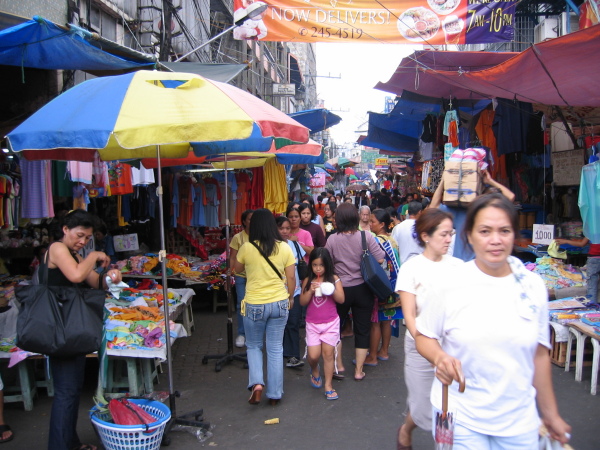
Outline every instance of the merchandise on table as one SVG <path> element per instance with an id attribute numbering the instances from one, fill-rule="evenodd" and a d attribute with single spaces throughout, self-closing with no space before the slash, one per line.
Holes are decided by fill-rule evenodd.
<path id="1" fill-rule="evenodd" d="M 580 268 L 565 263 L 561 260 L 547 256 L 544 257 L 536 259 L 536 263 L 528 263 L 525 265 L 527 269 L 541 276 L 547 288 L 552 290 L 570 287 L 586 287 L 586 281 Z"/>
<path id="2" fill-rule="evenodd" d="M 120 271 L 125 274 L 138 275 L 161 275 L 161 265 L 157 254 L 145 254 L 147 255 L 133 256 L 125 260 L 118 261 L 117 266 Z M 167 276 L 182 276 L 188 278 L 199 278 L 202 273 L 192 270 L 188 261 L 185 257 L 169 253 L 166 257 Z"/>

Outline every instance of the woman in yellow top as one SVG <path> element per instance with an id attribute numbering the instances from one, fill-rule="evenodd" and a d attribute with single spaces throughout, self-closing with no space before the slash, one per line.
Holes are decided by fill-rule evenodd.
<path id="1" fill-rule="evenodd" d="M 295 258 L 291 249 L 287 243 L 282 241 L 272 213 L 267 208 L 254 211 L 249 229 L 249 242 L 242 245 L 238 252 L 234 261 L 234 268 L 237 273 L 246 271 L 246 292 L 241 307 L 244 323 L 249 371 L 249 380 L 248 389 L 252 391 L 249 404 L 259 404 L 264 384 L 262 347 L 266 333 L 267 367 L 268 382 L 266 394 L 272 405 L 277 404 L 283 395 L 283 337 L 289 310 L 293 303 L 296 284 L 295 275 Z"/>
<path id="2" fill-rule="evenodd" d="M 237 303 L 237 337 L 235 341 L 236 347 L 241 348 L 245 346 L 245 336 L 243 320 L 241 313 L 241 303 L 245 295 L 246 283 L 246 275 L 244 271 L 239 273 L 235 273 L 235 284 Z M 248 231 L 251 218 L 254 211 L 249 209 L 244 211 L 241 216 L 243 230 L 232 238 L 230 245 L 230 267 L 233 267 L 236 256 L 241 246 L 245 243 L 249 241 Z"/>

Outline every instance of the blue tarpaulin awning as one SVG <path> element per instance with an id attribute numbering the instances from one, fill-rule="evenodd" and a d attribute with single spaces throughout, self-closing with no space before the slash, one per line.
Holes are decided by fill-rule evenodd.
<path id="1" fill-rule="evenodd" d="M 311 130 L 311 134 L 322 131 L 341 122 L 342 118 L 337 115 L 332 113 L 326 109 L 322 108 L 312 109 L 287 114 L 295 120 Z"/>
<path id="2" fill-rule="evenodd" d="M 102 38 L 96 34 L 72 25 L 61 27 L 48 20 L 35 15 L 34 19 L 4 30 L 0 31 L 0 64 L 41 69 L 58 70 L 82 70 L 95 75 L 124 73 L 144 68 L 148 69 L 153 67 L 156 63 L 153 57 L 122 46 Z"/>
<path id="3" fill-rule="evenodd" d="M 442 110 L 442 100 L 413 93 L 405 90 L 394 108 L 389 114 L 369 113 L 368 134 L 360 143 L 366 146 L 394 152 L 414 152 L 418 150 L 418 142 L 422 132 L 422 122 L 428 114 L 439 114 Z M 458 106 L 459 111 L 469 115 L 475 115 L 489 104 L 491 100 L 477 100 L 455 100 L 455 106 Z"/>

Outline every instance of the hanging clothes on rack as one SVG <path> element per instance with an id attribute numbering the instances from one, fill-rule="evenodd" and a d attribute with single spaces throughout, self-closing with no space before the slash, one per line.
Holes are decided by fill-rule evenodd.
<path id="1" fill-rule="evenodd" d="M 583 234 L 593 243 L 600 242 L 600 161 L 585 165 L 582 169 L 578 202 L 583 223 Z"/>
<path id="2" fill-rule="evenodd" d="M 192 188 L 194 191 L 194 201 L 192 219 L 191 226 L 196 227 L 201 227 L 206 226 L 205 209 L 207 202 L 206 192 L 205 185 L 201 178 L 192 177 Z"/>
<path id="3" fill-rule="evenodd" d="M 92 163 L 90 162 L 68 161 L 67 165 L 67 169 L 70 175 L 71 181 L 76 182 L 83 183 L 88 185 L 92 183 L 92 178 L 93 172 Z"/>
<path id="4" fill-rule="evenodd" d="M 133 187 L 131 173 L 131 166 L 117 161 L 112 161 L 107 163 L 108 165 L 108 169 L 110 189 L 110 195 L 116 195 L 133 194 Z"/>
<path id="5" fill-rule="evenodd" d="M 241 224 L 242 220 L 241 218 L 242 214 L 245 210 L 249 209 L 249 200 L 250 196 L 249 193 L 251 186 L 251 180 L 249 174 L 245 171 L 241 170 L 236 173 L 236 182 L 238 188 L 236 194 L 236 207 L 234 221 L 235 224 Z"/>
<path id="6" fill-rule="evenodd" d="M 70 179 L 68 175 L 67 164 L 69 163 L 66 161 L 51 161 L 52 169 L 52 188 L 53 196 L 60 197 L 69 197 L 73 195 L 73 191 L 74 183 Z"/>
<path id="7" fill-rule="evenodd" d="M 22 205 L 21 218 L 34 219 L 30 221 L 39 224 L 43 218 L 54 217 L 54 213 L 51 180 L 52 178 L 50 161 L 28 161 L 21 158 L 20 165 L 22 176 Z M 3 218 L 3 211 L 1 215 Z"/>
<path id="8" fill-rule="evenodd" d="M 221 224 L 225 224 L 227 219 L 229 219 L 230 223 L 234 223 L 236 203 L 236 193 L 238 188 L 235 175 L 232 171 L 227 171 L 227 190 L 225 190 L 225 172 L 218 172 L 214 174 L 214 178 L 219 182 L 219 187 L 221 194 L 221 198 L 227 198 L 227 204 L 230 211 L 225 211 L 225 201 L 221 201 L 219 208 L 219 220 Z"/>
<path id="9" fill-rule="evenodd" d="M 266 162 L 264 169 L 265 182 L 264 185 L 264 207 L 270 210 L 276 214 L 282 214 L 286 213 L 288 195 L 287 194 L 287 183 L 284 165 L 278 163 L 274 157 Z"/>
<path id="10" fill-rule="evenodd" d="M 250 209 L 257 209 L 264 208 L 264 172 L 262 167 L 252 168 L 252 183 L 250 199 Z"/>
<path id="11" fill-rule="evenodd" d="M 206 191 L 206 196 L 207 202 L 205 208 L 206 227 L 219 227 L 219 207 L 222 198 L 218 182 L 215 178 L 212 177 L 204 178 L 204 180 Z"/>
<path id="12" fill-rule="evenodd" d="M 498 155 L 496 137 L 493 130 L 495 111 L 491 109 L 484 109 L 480 114 L 480 116 L 475 128 L 477 135 L 482 146 L 490 149 L 494 164 L 490 168 L 490 173 L 493 179 L 507 179 L 506 163 L 506 159 L 504 155 Z"/>

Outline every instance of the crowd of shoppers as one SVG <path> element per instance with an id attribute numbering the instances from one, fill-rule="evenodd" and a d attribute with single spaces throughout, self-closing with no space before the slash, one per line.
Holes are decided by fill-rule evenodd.
<path id="1" fill-rule="evenodd" d="M 318 207 L 308 198 L 290 203 L 285 215 L 276 218 L 267 208 L 242 213 L 243 230 L 231 239 L 230 263 L 234 271 L 238 313 L 236 346 L 247 349 L 249 404 L 260 404 L 263 392 L 274 407 L 284 395 L 284 367 L 296 369 L 308 362 L 310 370 L 308 382 L 314 389 L 322 389 L 327 400 L 340 398 L 331 380 L 344 380 L 349 362 L 342 359 L 342 329 L 351 323 L 354 346 L 352 378 L 359 383 L 366 378 L 365 366 L 373 367 L 394 357 L 389 352 L 393 322 L 381 318 L 379 312 L 389 304 L 402 307 L 406 329 L 404 339 L 404 379 L 408 392 L 404 420 L 397 433 L 397 449 L 412 450 L 412 433 L 417 427 L 432 432 L 432 407 L 441 409 L 442 386 L 449 386 L 449 403 L 462 411 L 455 421 L 454 444 L 455 450 L 508 448 L 521 450 L 537 448 L 538 416 L 556 441 L 567 443 L 571 428 L 559 415 L 552 385 L 548 350 L 550 346 L 545 286 L 538 276 L 526 270 L 521 262 L 510 255 L 519 226 L 510 191 L 501 188 L 486 174 L 487 183 L 500 192 L 481 195 L 466 209 L 450 209 L 441 204 L 441 193 L 438 189 L 429 204 L 415 195 L 403 204 L 393 204 L 385 189 L 374 198 L 374 206 L 364 194 L 349 203 L 329 192 L 318 197 Z M 105 275 L 117 283 L 122 277 L 118 270 L 95 271 L 97 265 L 108 268 L 111 256 L 97 250 L 83 259 L 77 253 L 91 237 L 96 227 L 92 216 L 82 210 L 66 214 L 60 241 L 50 246 L 41 265 L 47 265 L 49 285 L 68 286 L 84 282 L 91 287 L 106 287 Z M 78 404 L 83 378 L 85 354 L 69 358 L 49 358 L 55 385 L 48 449 L 94 449 L 80 442 L 76 430 Z M 395 294 L 386 299 L 376 297 L 360 274 L 364 239 L 371 255 L 381 265 Z M 2 415 L 2 385 L 0 379 L 0 443 L 14 438 Z M 503 322 L 487 320 L 502 310 Z M 305 350 L 301 347 L 301 327 L 305 327 Z M 463 383 L 468 387 L 462 394 L 457 387 Z M 266 354 L 266 378 L 264 373 L 263 350 Z M 299 265 L 306 273 L 300 278 Z"/>
<path id="2" fill-rule="evenodd" d="M 306 358 L 310 366 L 310 386 L 324 389 L 327 400 L 340 398 L 332 383 L 333 379 L 344 380 L 348 363 L 342 359 L 342 331 L 351 317 L 354 342 L 353 379 L 360 382 L 366 378 L 365 366 L 375 366 L 390 358 L 391 321 L 379 320 L 379 311 L 387 304 L 401 305 L 406 327 L 404 377 L 408 392 L 404 421 L 397 433 L 397 449 L 412 449 L 412 432 L 416 427 L 432 431 L 432 407 L 441 408 L 441 385 L 450 385 L 450 404 L 461 404 L 461 412 L 456 421 L 454 449 L 533 448 L 537 441 L 538 415 L 554 438 L 563 443 L 568 440 L 570 428 L 559 415 L 552 387 L 547 349 L 549 345 L 546 293 L 542 280 L 510 255 L 518 225 L 510 191 L 496 187 L 487 173 L 486 180 L 498 192 L 482 195 L 466 209 L 457 211 L 442 206 L 440 190 L 429 203 L 415 195 L 403 205 L 387 205 L 384 191 L 373 200 L 386 208 L 369 204 L 367 196 L 359 195 L 353 202 L 341 201 L 333 196 L 319 195 L 325 234 L 313 220 L 317 213 L 310 203 L 290 205 L 285 218 L 278 219 L 280 241 L 301 240 L 300 230 L 308 233 L 294 255 L 296 263 L 308 254 L 308 274 L 304 280 L 288 280 L 290 297 L 297 310 L 289 316 L 300 317 L 305 306 Z M 395 294 L 387 299 L 376 299 L 360 273 L 363 235 L 370 253 L 384 269 Z M 296 320 L 292 320 L 283 342 L 294 343 L 281 352 L 279 369 L 283 368 L 283 355 L 295 362 L 300 359 L 296 344 L 300 339 Z M 481 319 L 494 316 L 500 306 L 511 325 Z M 262 389 L 262 379 L 251 379 L 249 389 Z M 466 383 L 466 393 L 458 393 L 458 383 Z M 521 337 L 515 342 L 515 329 Z M 258 400 L 255 393 L 250 400 Z"/>

